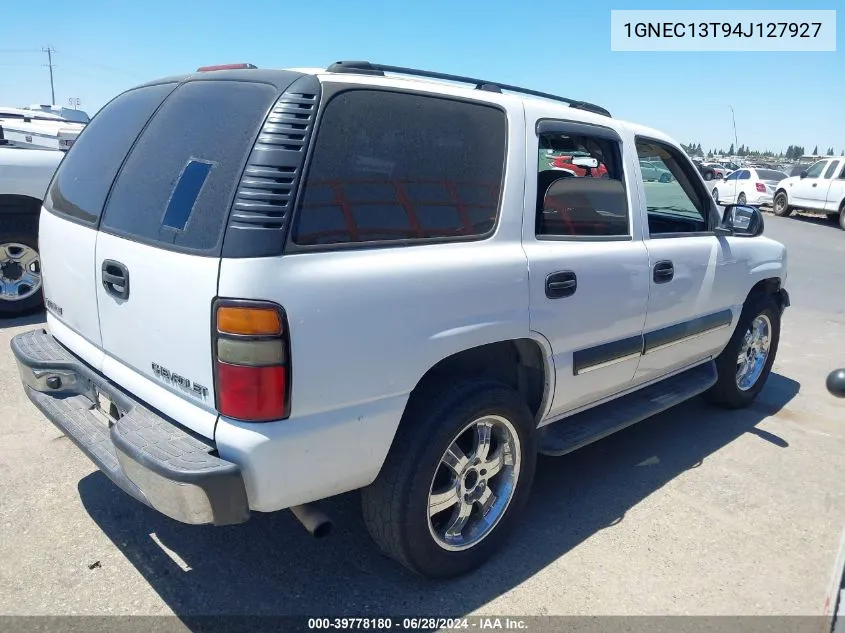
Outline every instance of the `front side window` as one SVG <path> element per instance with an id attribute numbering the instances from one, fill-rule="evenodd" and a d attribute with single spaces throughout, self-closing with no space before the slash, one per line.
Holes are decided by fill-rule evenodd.
<path id="1" fill-rule="evenodd" d="M 495 227 L 501 195 L 508 125 L 503 111 L 484 104 L 404 93 L 361 89 L 342 92 L 329 101 L 322 117 L 298 215 L 293 231 L 293 243 L 305 246 L 428 240 L 440 238 L 473 238 L 490 234 Z"/>
<path id="2" fill-rule="evenodd" d="M 731 181 L 739 179 L 739 172 L 733 172 L 728 176 L 725 179 Z"/>
<path id="3" fill-rule="evenodd" d="M 806 178 L 818 178 L 822 172 L 828 161 L 818 161 L 810 167 L 807 171 Z"/>
<path id="4" fill-rule="evenodd" d="M 582 133 L 543 132 L 538 135 L 540 162 L 537 178 L 537 193 L 535 233 L 538 239 L 560 238 L 609 237 L 629 237 L 629 212 L 619 142 L 602 136 Z"/>
<path id="5" fill-rule="evenodd" d="M 639 157 L 655 157 L 651 161 L 672 175 L 671 181 L 643 182 L 648 216 L 649 232 L 652 237 L 658 236 L 707 232 L 708 228 L 709 200 L 695 185 L 698 181 L 698 176 L 678 149 L 659 141 L 637 138 L 636 148 Z"/>
<path id="6" fill-rule="evenodd" d="M 750 172 L 747 170 L 743 170 L 739 172 L 738 180 L 743 180 L 750 179 Z"/>

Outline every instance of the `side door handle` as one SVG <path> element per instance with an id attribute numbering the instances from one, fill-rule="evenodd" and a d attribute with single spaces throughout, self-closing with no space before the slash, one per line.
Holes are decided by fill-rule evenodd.
<path id="1" fill-rule="evenodd" d="M 125 265 L 114 260 L 103 260 L 102 267 L 102 283 L 107 293 L 118 298 L 126 300 L 129 296 L 129 272 Z"/>
<path id="2" fill-rule="evenodd" d="M 673 263 L 670 261 L 666 260 L 655 263 L 653 270 L 653 281 L 659 284 L 666 283 L 672 280 L 674 276 L 674 270 Z"/>
<path id="3" fill-rule="evenodd" d="M 577 278 L 575 273 L 571 271 L 561 271 L 550 274 L 546 279 L 545 290 L 547 298 L 552 299 L 563 298 L 571 296 L 577 291 Z"/>

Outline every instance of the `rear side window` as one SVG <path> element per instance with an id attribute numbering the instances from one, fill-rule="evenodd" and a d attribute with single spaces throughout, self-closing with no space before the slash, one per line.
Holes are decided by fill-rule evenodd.
<path id="1" fill-rule="evenodd" d="M 137 142 L 116 181 L 103 217 L 102 227 L 109 232 L 137 241 L 175 250 L 214 255 L 219 254 L 224 229 L 233 197 L 246 160 L 259 130 L 277 94 L 276 89 L 264 84 L 216 80 L 189 82 L 178 87 L 157 112 Z"/>
<path id="2" fill-rule="evenodd" d="M 49 189 L 45 206 L 54 213 L 87 223 L 96 224 L 102 212 L 107 194 L 124 159 L 141 130 L 155 110 L 176 85 L 171 83 L 144 87 L 131 90 L 117 97 L 104 107 L 85 128 L 62 161 Z"/>
<path id="3" fill-rule="evenodd" d="M 495 226 L 501 192 L 506 146 L 507 127 L 505 114 L 495 107 L 441 98 L 372 90 L 348 90 L 330 100 L 323 114 L 292 240 L 298 245 L 317 245 L 445 238 L 472 238 L 490 233 Z"/>

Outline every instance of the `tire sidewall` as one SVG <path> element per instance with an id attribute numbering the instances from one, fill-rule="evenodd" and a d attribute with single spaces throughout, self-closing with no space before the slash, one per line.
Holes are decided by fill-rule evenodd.
<path id="1" fill-rule="evenodd" d="M 723 388 L 729 392 L 729 396 L 740 406 L 748 404 L 755 399 L 764 386 L 770 374 L 778 350 L 781 326 L 781 315 L 774 298 L 770 295 L 760 295 L 752 297 L 746 304 L 741 314 L 735 330 L 728 344 L 718 359 L 717 364 L 720 381 L 724 381 Z M 736 362 L 743 339 L 753 320 L 763 314 L 768 317 L 771 325 L 769 354 L 762 371 L 755 384 L 746 391 L 740 390 L 736 381 Z"/>
<path id="2" fill-rule="evenodd" d="M 773 203 L 773 211 L 775 215 L 780 216 L 785 216 L 789 214 L 789 209 L 788 198 L 786 193 L 780 190 L 775 196 Z M 779 209 L 779 200 L 783 200 L 783 204 Z"/>
<path id="3" fill-rule="evenodd" d="M 480 403 L 491 395 L 491 389 L 477 391 L 464 402 L 459 404 L 433 431 L 427 445 L 419 456 L 416 468 L 406 492 L 403 522 L 406 527 L 404 548 L 413 566 L 426 576 L 443 577 L 459 575 L 480 565 L 497 550 L 513 528 L 515 519 L 528 500 L 536 468 L 537 444 L 536 424 L 528 409 L 513 390 L 506 386 L 488 383 L 496 395 L 495 400 L 486 405 Z M 519 437 L 521 456 L 520 472 L 515 492 L 504 514 L 490 533 L 473 547 L 462 551 L 448 551 L 439 546 L 431 535 L 428 525 L 428 497 L 431 484 L 441 458 L 459 431 L 472 421 L 485 415 L 499 415 L 508 419 L 513 425 Z"/>

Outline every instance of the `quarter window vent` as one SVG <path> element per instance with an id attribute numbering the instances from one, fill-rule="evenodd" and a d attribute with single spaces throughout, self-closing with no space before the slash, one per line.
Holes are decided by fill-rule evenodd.
<path id="1" fill-rule="evenodd" d="M 293 203 L 317 109 L 318 96 L 316 92 L 286 92 L 279 99 L 267 117 L 259 134 L 240 182 L 235 198 L 229 225 L 233 229 L 265 229 L 280 231 L 285 227 Z"/>

